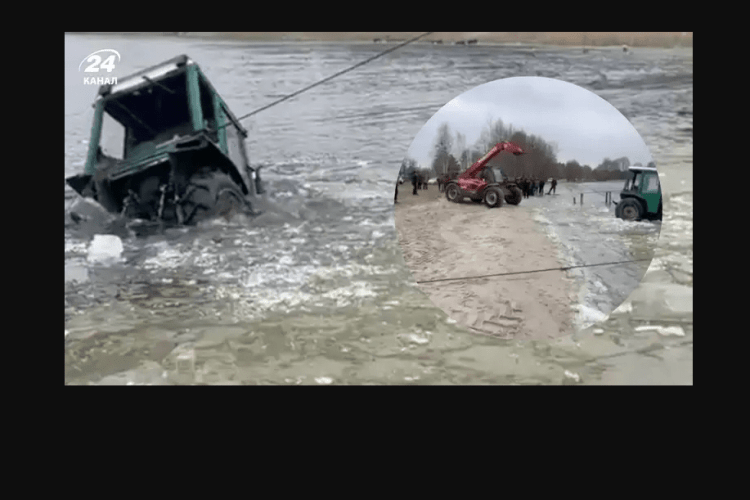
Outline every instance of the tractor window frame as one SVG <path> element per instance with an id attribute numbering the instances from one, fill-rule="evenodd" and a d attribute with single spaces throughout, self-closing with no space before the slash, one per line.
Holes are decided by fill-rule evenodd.
<path id="1" fill-rule="evenodd" d="M 658 193 L 660 190 L 660 184 L 658 174 L 654 173 L 648 174 L 646 179 L 644 179 L 645 183 L 643 188 L 643 192 L 649 194 Z"/>
<path id="2" fill-rule="evenodd" d="M 110 113 L 105 106 L 102 113 L 101 124 L 101 128 L 98 146 L 104 155 L 119 160 L 123 160 L 127 158 L 128 154 L 128 141 L 131 134 L 129 127 L 121 122 Z"/>
<path id="3" fill-rule="evenodd" d="M 248 167 L 248 162 L 244 145 L 245 136 L 237 126 L 232 119 L 227 116 L 229 124 L 226 128 L 225 126 L 227 155 L 238 168 L 245 169 Z"/>

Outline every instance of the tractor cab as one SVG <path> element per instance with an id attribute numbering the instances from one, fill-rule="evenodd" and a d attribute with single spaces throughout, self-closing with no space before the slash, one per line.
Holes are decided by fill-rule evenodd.
<path id="1" fill-rule="evenodd" d="M 656 220 L 661 220 L 662 214 L 662 202 L 660 184 L 657 169 L 648 167 L 630 167 L 627 179 L 620 195 L 621 200 L 618 204 L 615 211 L 617 217 L 627 220 L 639 220 L 643 219 Z"/>
<path id="2" fill-rule="evenodd" d="M 225 198 L 224 192 L 230 192 L 232 198 L 242 205 L 263 192 L 257 170 L 250 166 L 244 142 L 247 133 L 197 64 L 185 54 L 125 77 L 113 84 L 103 85 L 93 106 L 95 111 L 88 151 L 83 173 L 67 179 L 67 183 L 82 196 L 94 198 L 109 211 L 142 218 L 174 219 L 180 223 L 191 222 L 194 206 L 211 207 Z M 198 200 L 190 194 L 198 188 L 209 191 L 210 200 Z"/>

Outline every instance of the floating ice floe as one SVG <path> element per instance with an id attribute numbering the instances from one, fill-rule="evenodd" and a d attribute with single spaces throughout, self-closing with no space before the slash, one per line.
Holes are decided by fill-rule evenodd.
<path id="1" fill-rule="evenodd" d="M 88 262 L 109 263 L 118 262 L 122 260 L 123 245 L 121 239 L 114 235 L 106 235 L 96 234 L 88 248 Z"/>
<path id="2" fill-rule="evenodd" d="M 333 379 L 329 377 L 318 377 L 314 379 L 316 383 L 325 385 L 330 384 L 333 382 Z"/>
<path id="3" fill-rule="evenodd" d="M 659 335 L 668 336 L 685 336 L 685 332 L 681 327 L 677 326 L 668 327 L 658 326 L 644 325 L 646 326 L 640 326 L 635 328 L 636 331 L 656 331 Z"/>
<path id="4" fill-rule="evenodd" d="M 580 376 L 576 373 L 570 372 L 572 371 L 565 370 L 564 372 L 564 376 L 569 379 L 574 380 L 572 381 L 579 382 L 580 380 Z"/>
<path id="5" fill-rule="evenodd" d="M 633 305 L 632 315 L 636 319 L 666 318 L 671 319 L 682 319 L 693 315 L 693 288 L 687 286 L 668 283 L 643 283 L 631 295 L 629 299 Z"/>
<path id="6" fill-rule="evenodd" d="M 413 333 L 406 335 L 403 338 L 408 341 L 412 343 L 420 344 L 425 344 L 429 342 L 429 339 L 424 337 L 419 336 Z"/>
<path id="7" fill-rule="evenodd" d="M 596 309 L 583 305 L 577 305 L 579 321 L 587 326 L 592 324 L 601 322 L 605 321 L 609 316 Z"/>

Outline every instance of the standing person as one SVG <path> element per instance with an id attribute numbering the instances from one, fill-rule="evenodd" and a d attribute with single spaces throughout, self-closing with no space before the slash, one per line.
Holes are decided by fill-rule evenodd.
<path id="1" fill-rule="evenodd" d="M 527 199 L 529 196 L 529 183 L 528 179 L 524 176 L 521 181 L 521 188 L 523 193 L 523 197 Z"/>
<path id="2" fill-rule="evenodd" d="M 540 182 L 540 196 L 543 196 L 544 194 L 543 189 L 544 191 L 544 187 L 545 181 L 542 179 Z"/>
<path id="3" fill-rule="evenodd" d="M 413 195 L 418 195 L 417 191 L 418 181 L 418 177 L 415 171 L 412 175 Z"/>
<path id="4" fill-rule="evenodd" d="M 548 194 L 553 193 L 551 192 L 555 191 L 555 190 L 557 183 L 556 179 L 553 178 L 551 184 L 550 190 L 549 190 Z"/>
<path id="5" fill-rule="evenodd" d="M 395 204 L 397 203 L 398 189 L 399 181 L 397 180 L 395 188 L 394 203 Z"/>
<path id="6" fill-rule="evenodd" d="M 530 196 L 535 196 L 536 192 L 536 179 L 534 178 L 532 178 L 530 182 Z"/>

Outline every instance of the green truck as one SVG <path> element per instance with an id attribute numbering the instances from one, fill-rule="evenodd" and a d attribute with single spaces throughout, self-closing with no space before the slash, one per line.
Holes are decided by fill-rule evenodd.
<path id="1" fill-rule="evenodd" d="M 253 212 L 253 199 L 264 192 L 258 169 L 249 164 L 245 143 L 247 133 L 197 64 L 185 54 L 117 80 L 114 84 L 101 85 L 94 105 L 94 119 L 83 173 L 67 178 L 66 183 L 82 196 L 94 199 L 110 212 L 133 218 L 164 221 L 179 224 L 193 224 L 202 219 L 242 211 Z"/>
<path id="2" fill-rule="evenodd" d="M 629 175 L 626 180 L 624 187 L 620 194 L 621 201 L 616 205 L 615 214 L 618 218 L 626 220 L 662 220 L 662 196 L 658 174 L 656 168 L 635 166 L 629 168 Z"/>

